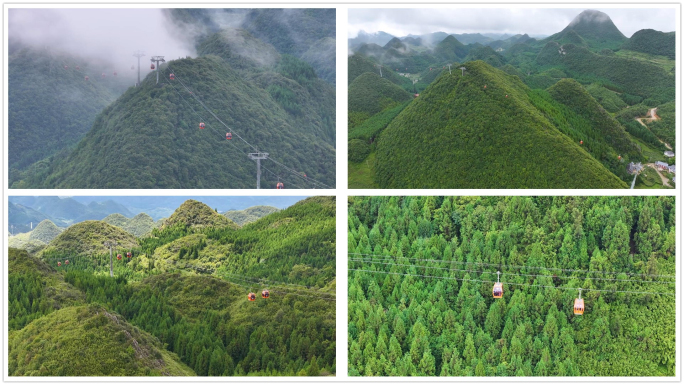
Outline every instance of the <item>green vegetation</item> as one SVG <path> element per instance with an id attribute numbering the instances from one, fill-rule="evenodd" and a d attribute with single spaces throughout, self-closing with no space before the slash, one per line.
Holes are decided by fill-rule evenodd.
<path id="1" fill-rule="evenodd" d="M 627 104 L 622 100 L 618 94 L 599 84 L 594 83 L 590 85 L 586 88 L 590 95 L 607 111 L 611 113 L 617 112 L 627 107 Z"/>
<path id="2" fill-rule="evenodd" d="M 104 241 L 116 241 L 120 249 L 128 249 L 138 246 L 134 236 L 120 228 L 111 225 L 101 221 L 94 221 L 90 220 L 72 225 L 62 232 L 50 242 L 48 247 L 44 249 L 43 255 L 45 255 L 62 250 L 67 250 L 73 254 L 82 255 L 94 255 L 109 252 L 109 248 L 103 245 Z"/>
<path id="3" fill-rule="evenodd" d="M 153 219 L 147 214 L 143 212 L 130 219 L 118 213 L 112 214 L 104 218 L 102 221 L 114 226 L 121 228 L 136 237 L 140 237 L 149 234 L 156 225 Z"/>
<path id="4" fill-rule="evenodd" d="M 650 130 L 659 138 L 670 145 L 673 149 L 676 148 L 676 126 L 675 122 L 676 114 L 676 106 L 674 101 L 657 106 L 656 115 L 661 118 L 660 119 L 647 124 Z"/>
<path id="5" fill-rule="evenodd" d="M 350 189 L 374 189 L 379 187 L 375 181 L 375 173 L 374 166 L 376 159 L 375 152 L 371 152 L 365 160 L 359 163 L 355 163 L 350 161 L 348 163 L 348 185 Z"/>
<path id="6" fill-rule="evenodd" d="M 675 376 L 675 319 L 676 301 L 674 295 L 676 214 L 675 197 L 475 197 L 350 197 L 348 210 L 349 264 L 349 376 Z M 502 271 L 503 298 L 494 300 L 491 293 L 498 271 Z M 578 287 L 583 289 L 584 313 L 580 316 L 572 314 Z"/>
<path id="7" fill-rule="evenodd" d="M 465 63 L 466 76 L 443 74 L 393 120 L 383 132 L 377 143 L 376 181 L 383 188 L 604 188 L 624 188 L 626 184 L 613 175 L 581 148 L 578 143 L 559 132 L 532 104 L 527 94 L 529 90 L 517 76 L 511 76 L 480 61 Z M 471 166 L 463 166 L 475 162 L 481 165 L 475 173 Z M 415 127 L 421 127 L 420 132 L 415 132 Z"/>
<path id="8" fill-rule="evenodd" d="M 611 49 L 618 49 L 627 39 L 614 24 L 608 15 L 602 12 L 594 10 L 585 10 L 578 15 L 567 27 L 560 32 L 551 36 L 544 40 L 551 41 L 556 41 L 562 44 L 567 44 L 584 45 L 598 52 L 606 48 Z"/>
<path id="9" fill-rule="evenodd" d="M 411 100 L 412 96 L 407 92 L 398 86 L 374 73 L 367 72 L 357 77 L 349 86 L 348 103 L 349 116 L 348 117 L 348 125 L 350 129 L 362 123 L 371 116 L 380 112 L 397 106 L 407 101 Z"/>
<path id="10" fill-rule="evenodd" d="M 623 46 L 623 49 L 641 52 L 654 55 L 666 56 L 671 59 L 675 60 L 675 39 L 676 37 L 674 32 L 665 33 L 651 29 L 644 29 L 636 32 L 632 36 Z"/>
<path id="11" fill-rule="evenodd" d="M 279 211 L 280 209 L 270 206 L 255 206 L 242 210 L 234 210 L 228 211 L 223 213 L 223 215 L 240 226 L 253 222 L 265 216 L 275 212 Z"/>
<path id="12" fill-rule="evenodd" d="M 54 243 L 77 223 L 55 239 L 41 261 L 24 252 L 10 249 L 10 280 L 14 285 L 10 292 L 10 375 L 73 375 L 73 368 L 89 375 L 288 375 L 329 375 L 335 372 L 335 197 L 312 197 L 283 210 L 278 210 L 240 228 L 208 207 L 191 200 L 180 206 L 161 228 L 154 229 L 150 236 L 137 239 L 132 259 L 114 260 L 114 278 L 109 278 L 109 254 L 103 250 L 94 255 L 75 241 Z M 247 292 L 259 292 L 265 287 L 271 291 L 270 299 L 246 300 Z M 90 239 L 99 229 L 90 222 L 93 232 L 78 230 L 81 241 Z M 79 355 L 78 343 L 87 344 L 86 354 L 103 358 L 96 361 Z M 37 354 L 36 340 L 45 340 L 45 354 Z M 56 346 L 60 346 L 64 354 L 56 357 Z M 102 227 L 123 231 L 100 221 Z M 253 212 L 261 213 L 271 210 L 259 207 Z M 66 360 L 79 360 L 70 367 Z"/>

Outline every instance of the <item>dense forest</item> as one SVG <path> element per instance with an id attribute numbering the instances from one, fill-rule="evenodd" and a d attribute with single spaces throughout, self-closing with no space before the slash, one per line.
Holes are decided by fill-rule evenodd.
<path id="1" fill-rule="evenodd" d="M 92 375 L 190 375 L 213 376 L 236 375 L 335 375 L 335 201 L 333 197 L 313 197 L 240 227 L 207 206 L 189 199 L 159 228 L 131 243 L 122 230 L 107 223 L 93 221 L 76 224 L 55 237 L 47 248 L 30 255 L 24 250 L 10 249 L 10 289 L 9 293 L 10 323 L 10 375 L 72 375 L 79 369 Z M 119 244 L 114 249 L 113 268 L 114 277 L 109 277 L 110 256 L 101 239 L 117 238 Z M 103 356 L 102 362 L 85 358 L 77 347 L 84 340 L 99 340 L 88 346 L 88 355 Z M 31 342 L 38 334 L 43 340 L 43 355 L 37 354 L 37 345 Z M 56 324 L 73 324 L 63 332 Z M 255 301 L 248 301 L 248 292 L 256 292 Z M 270 291 L 268 298 L 262 298 L 262 290 Z"/>
<path id="2" fill-rule="evenodd" d="M 536 39 L 526 35 L 462 34 L 435 33 L 395 37 L 382 32 L 371 34 L 362 33 L 348 42 L 353 54 L 348 57 L 349 93 L 348 147 L 349 187 L 359 188 L 627 188 L 635 177 L 627 168 L 632 161 L 648 165 L 636 176 L 635 188 L 673 188 L 672 173 L 655 171 L 654 161 L 675 162 L 663 153 L 674 148 L 675 51 L 673 34 L 649 30 L 637 31 L 631 38 L 625 37 L 604 12 L 585 10 L 563 30 L 545 38 Z M 399 97 L 400 88 L 415 97 Z"/>
<path id="3" fill-rule="evenodd" d="M 283 11 L 276 9 L 245 11 L 242 28 L 221 24 L 221 12 L 182 10 L 169 12 L 169 22 L 191 31 L 194 27 L 204 33 L 187 32 L 198 55 L 168 61 L 146 75 L 139 86 L 125 89 L 105 100 L 99 93 L 91 94 L 81 90 L 99 90 L 101 81 L 87 81 L 80 75 L 59 76 L 40 86 L 69 83 L 61 88 L 70 99 L 82 94 L 90 100 L 64 110 L 72 120 L 60 119 L 60 114 L 51 114 L 53 109 L 63 110 L 64 97 L 53 97 L 38 108 L 31 108 L 34 92 L 52 94 L 39 86 L 25 87 L 10 94 L 11 110 L 31 115 L 19 122 L 20 113 L 10 120 L 10 139 L 27 144 L 12 159 L 10 185 L 17 188 L 256 188 L 256 163 L 246 155 L 257 151 L 267 152 L 271 161 L 262 162 L 261 188 L 276 188 L 277 182 L 284 182 L 286 188 L 333 188 L 335 184 L 335 104 L 334 67 L 330 69 L 330 44 L 334 45 L 335 9 Z M 17 68 L 10 70 L 13 84 L 37 71 L 46 77 L 56 58 L 47 57 L 42 62 L 26 66 L 19 62 L 21 51 L 17 51 Z M 39 133 L 44 138 L 60 138 L 38 157 L 31 155 L 43 148 L 35 137 Z M 28 121 L 32 133 L 28 136 L 19 127 Z M 288 27 L 283 22 L 296 26 L 288 34 L 277 32 Z M 213 20 L 215 24 L 203 25 L 205 18 Z M 328 81 L 321 79 L 318 72 L 326 75 Z"/>
<path id="4" fill-rule="evenodd" d="M 675 375 L 675 197 L 426 197 L 350 197 L 348 205 L 349 290 L 348 295 L 349 374 L 369 376 L 671 376 Z M 503 298 L 493 299 L 493 287 L 499 278 L 496 272 L 501 272 Z M 583 315 L 574 314 L 574 302 L 582 288 Z"/>

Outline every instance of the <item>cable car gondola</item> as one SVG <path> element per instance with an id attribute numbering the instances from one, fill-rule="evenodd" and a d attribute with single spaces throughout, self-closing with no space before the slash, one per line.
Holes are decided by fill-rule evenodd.
<path id="1" fill-rule="evenodd" d="M 583 140 L 580 140 L 580 145 L 583 145 Z"/>
<path id="2" fill-rule="evenodd" d="M 169 76 L 170 80 L 175 80 L 175 76 L 172 72 Z"/>
<path id="3" fill-rule="evenodd" d="M 104 74 L 103 72 L 101 75 L 102 78 L 105 78 L 106 76 L 105 72 Z"/>
<path id="4" fill-rule="evenodd" d="M 113 76 L 117 76 L 117 72 L 115 70 L 113 73 Z"/>
<path id="5" fill-rule="evenodd" d="M 65 265 L 68 265 L 69 264 L 69 260 L 65 260 Z"/>
<path id="6" fill-rule="evenodd" d="M 204 129 L 205 128 L 205 124 L 202 122 L 200 122 L 199 127 L 200 129 Z"/>
<path id="7" fill-rule="evenodd" d="M 251 292 L 248 295 L 248 300 L 250 301 L 254 301 L 256 300 L 256 296 L 255 293 Z"/>
<path id="8" fill-rule="evenodd" d="M 284 184 L 282 182 L 278 182 L 276 188 L 279 189 L 284 189 Z"/>
<path id="9" fill-rule="evenodd" d="M 76 66 L 75 68 L 76 70 L 80 70 L 80 66 Z"/>
<path id="10" fill-rule="evenodd" d="M 89 81 L 89 76 L 86 76 L 84 77 L 85 81 Z"/>
<path id="11" fill-rule="evenodd" d="M 494 284 L 493 289 L 493 297 L 494 299 L 498 299 L 502 298 L 503 294 L 503 287 L 501 282 L 499 281 L 500 271 L 497 271 L 497 282 Z"/>
<path id="12" fill-rule="evenodd" d="M 62 263 L 60 262 L 58 262 L 57 265 L 59 267 L 61 267 Z"/>
<path id="13" fill-rule="evenodd" d="M 69 68 L 67 65 L 64 65 L 64 68 L 65 70 Z"/>
<path id="14" fill-rule="evenodd" d="M 121 254 L 117 254 L 117 260 L 121 260 L 122 259 L 122 255 Z"/>
<path id="15" fill-rule="evenodd" d="M 231 140 L 232 138 L 232 133 L 228 132 L 227 134 L 226 132 L 226 140 Z"/>
<path id="16" fill-rule="evenodd" d="M 126 257 L 130 259 L 132 257 L 132 253 L 131 252 L 127 252 L 126 255 Z"/>
<path id="17" fill-rule="evenodd" d="M 151 64 L 150 69 L 154 70 L 155 69 L 155 65 L 153 64 Z"/>
<path id="18" fill-rule="evenodd" d="M 584 299 L 581 298 L 581 288 L 579 288 L 579 294 L 577 299 L 575 299 L 574 306 L 574 314 L 577 315 L 583 315 L 584 311 Z"/>
<path id="19" fill-rule="evenodd" d="M 261 294 L 263 299 L 268 299 L 270 295 L 269 291 L 265 289 L 266 290 L 263 290 Z"/>

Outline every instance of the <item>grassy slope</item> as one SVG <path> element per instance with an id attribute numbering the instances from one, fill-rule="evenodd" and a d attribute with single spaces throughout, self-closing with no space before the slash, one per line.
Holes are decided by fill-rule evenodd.
<path id="1" fill-rule="evenodd" d="M 625 184 L 572 141 L 557 130 L 529 103 L 526 93 L 528 88 L 515 76 L 510 76 L 480 61 L 466 64 L 467 76 L 442 75 L 416 100 L 409 105 L 384 131 L 378 142 L 376 176 L 379 185 L 384 188 L 567 188 L 625 188 Z"/>
<path id="2" fill-rule="evenodd" d="M 274 207 L 268 206 L 255 206 L 242 210 L 236 210 L 224 212 L 223 215 L 234 222 L 238 225 L 241 226 L 254 221 L 269 214 L 279 211 L 279 209 Z"/>
<path id="3" fill-rule="evenodd" d="M 70 252 L 79 255 L 94 255 L 109 252 L 109 248 L 105 247 L 103 243 L 108 240 L 113 240 L 117 241 L 118 245 L 117 249 L 128 249 L 138 246 L 134 236 L 117 227 L 111 225 L 101 221 L 85 221 L 71 226 L 50 242 L 49 246 L 43 252 L 56 251 Z"/>

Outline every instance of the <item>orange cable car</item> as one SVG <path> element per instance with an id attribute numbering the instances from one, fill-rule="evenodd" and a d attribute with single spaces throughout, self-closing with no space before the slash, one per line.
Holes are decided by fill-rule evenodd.
<path id="1" fill-rule="evenodd" d="M 255 293 L 251 292 L 248 295 L 248 300 L 250 301 L 254 301 L 256 300 L 256 296 Z"/>
<path id="2" fill-rule="evenodd" d="M 69 264 L 69 260 L 65 260 L 65 265 L 68 265 Z"/>
<path id="3" fill-rule="evenodd" d="M 132 257 L 132 253 L 131 252 L 127 252 L 126 256 L 130 259 Z"/>
<path id="4" fill-rule="evenodd" d="M 172 73 L 169 75 L 170 79 L 171 80 L 175 80 L 175 74 Z"/>
<path id="5" fill-rule="evenodd" d="M 121 254 L 117 254 L 117 260 L 121 260 L 122 259 L 122 255 Z"/>
<path id="6" fill-rule="evenodd" d="M 284 184 L 282 182 L 278 182 L 276 188 L 279 189 L 284 189 Z"/>
<path id="7" fill-rule="evenodd" d="M 226 140 L 231 140 L 232 138 L 232 134 L 233 133 L 229 132 L 227 133 L 226 134 Z"/>
<path id="8" fill-rule="evenodd" d="M 202 122 L 200 122 L 199 127 L 200 129 L 204 129 L 205 128 L 205 124 Z"/>
<path id="9" fill-rule="evenodd" d="M 264 289 L 261 294 L 263 299 L 268 299 L 270 295 L 270 292 L 266 289 Z"/>
<path id="10" fill-rule="evenodd" d="M 58 262 L 57 265 L 59 267 L 61 267 L 62 263 L 60 262 Z"/>
<path id="11" fill-rule="evenodd" d="M 574 314 L 577 315 L 583 315 L 584 311 L 584 299 L 581 298 L 581 288 L 579 288 L 579 295 L 577 299 L 575 299 L 574 306 Z"/>

